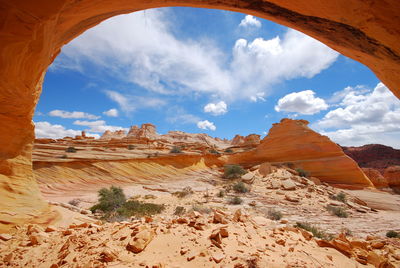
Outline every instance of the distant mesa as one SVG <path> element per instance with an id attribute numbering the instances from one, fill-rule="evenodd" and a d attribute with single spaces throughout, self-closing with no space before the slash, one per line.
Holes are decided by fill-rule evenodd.
<path id="1" fill-rule="evenodd" d="M 400 192 L 400 150 L 398 150 L 388 146 L 377 144 L 370 144 L 358 147 L 342 147 L 344 152 L 349 156 L 354 159 L 363 170 L 366 175 L 367 175 L 377 188 L 385 188 L 389 187 Z"/>

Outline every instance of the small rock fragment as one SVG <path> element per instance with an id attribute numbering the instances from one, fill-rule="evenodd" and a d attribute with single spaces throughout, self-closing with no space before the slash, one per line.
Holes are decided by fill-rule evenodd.
<path id="1" fill-rule="evenodd" d="M 12 239 L 12 235 L 4 233 L 3 233 L 1 234 L 0 235 L 0 239 L 4 241 L 8 241 L 8 240 Z"/>

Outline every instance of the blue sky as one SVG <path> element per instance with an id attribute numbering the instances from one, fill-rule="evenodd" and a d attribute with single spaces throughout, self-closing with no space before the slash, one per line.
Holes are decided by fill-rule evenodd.
<path id="1" fill-rule="evenodd" d="M 264 135 L 274 123 L 285 117 L 310 120 L 310 127 L 329 137 L 342 145 L 361 145 L 375 142 L 400 148 L 400 102 L 376 77 L 367 67 L 341 55 L 317 41 L 296 31 L 268 21 L 243 14 L 216 10 L 185 8 L 164 8 L 150 10 L 114 17 L 87 31 L 65 46 L 46 74 L 43 90 L 34 118 L 37 136 L 56 138 L 77 135 L 82 129 L 97 137 L 107 130 L 127 129 L 131 126 L 149 122 L 155 124 L 159 133 L 163 134 L 170 130 L 180 130 L 192 133 L 207 133 L 212 136 L 231 139 L 235 134 L 247 135 L 253 133 Z"/>

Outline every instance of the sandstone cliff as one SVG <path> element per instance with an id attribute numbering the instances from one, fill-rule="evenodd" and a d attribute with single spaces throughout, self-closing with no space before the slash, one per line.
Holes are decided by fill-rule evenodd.
<path id="1" fill-rule="evenodd" d="M 369 144 L 364 146 L 356 147 L 342 147 L 344 152 L 358 163 L 360 167 L 371 168 L 378 170 L 382 175 L 386 168 L 391 166 L 400 165 L 400 150 L 395 149 L 391 147 L 379 144 Z"/>
<path id="2" fill-rule="evenodd" d="M 313 176 L 318 178 L 322 181 L 339 185 L 346 185 L 346 187 L 366 187 L 373 186 L 371 182 L 365 175 L 354 160 L 344 154 L 341 148 L 327 137 L 319 134 L 308 127 L 308 121 L 302 120 L 282 119 L 280 123 L 274 124 L 266 137 L 262 140 L 260 145 L 253 151 L 243 153 L 230 156 L 228 161 L 232 163 L 252 164 L 265 162 L 278 163 L 291 163 L 298 168 L 302 168 Z"/>
<path id="3" fill-rule="evenodd" d="M 358 147 L 342 147 L 345 153 L 356 161 L 377 188 L 385 188 L 390 187 L 396 190 L 400 187 L 400 174 L 399 170 L 400 162 L 400 150 L 398 150 L 388 146 L 377 144 L 371 144 Z"/>

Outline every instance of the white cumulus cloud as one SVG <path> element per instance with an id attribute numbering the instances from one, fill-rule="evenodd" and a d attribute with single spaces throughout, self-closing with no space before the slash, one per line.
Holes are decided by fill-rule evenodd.
<path id="1" fill-rule="evenodd" d="M 261 28 L 261 23 L 258 19 L 251 15 L 246 15 L 244 19 L 242 19 L 239 25 L 239 26 L 243 27 L 247 27 L 251 26 L 259 28 L 260 26 Z"/>
<path id="2" fill-rule="evenodd" d="M 208 103 L 208 104 L 204 106 L 204 112 L 209 113 L 216 116 L 226 114 L 228 110 L 227 109 L 227 104 L 223 101 L 219 101 L 221 102 L 213 103 Z"/>
<path id="3" fill-rule="evenodd" d="M 353 88 L 349 87 L 345 89 L 347 94 L 343 96 L 339 104 L 339 107 L 330 111 L 320 120 L 315 123 L 312 127 L 322 132 L 336 142 L 342 145 L 361 145 L 375 143 L 380 143 L 399 148 L 400 146 L 400 101 L 384 84 L 380 83 L 371 91 L 366 92 L 365 88 L 360 86 Z"/>
<path id="4" fill-rule="evenodd" d="M 89 30 L 75 39 L 64 47 L 61 54 L 54 63 L 51 70 L 59 68 L 72 68 L 85 72 L 94 72 L 85 68 L 84 61 L 93 64 L 106 75 L 110 75 L 124 82 L 132 83 L 140 86 L 144 89 L 159 94 L 181 96 L 187 94 L 200 94 L 214 96 L 227 102 L 246 99 L 252 101 L 263 100 L 271 93 L 275 84 L 291 79 L 303 77 L 311 78 L 330 66 L 335 61 L 339 54 L 318 41 L 294 30 L 289 29 L 283 34 L 268 40 L 257 38 L 253 40 L 239 39 L 232 46 L 231 54 L 222 51 L 215 43 L 204 38 L 193 39 L 179 39 L 174 32 L 174 24 L 176 19 L 171 11 L 155 9 L 144 12 L 139 12 L 114 17 Z M 119 103 L 122 111 L 132 111 L 137 104 L 110 92 L 109 96 Z M 250 17 L 246 21 L 253 21 L 257 19 Z"/>
<path id="5" fill-rule="evenodd" d="M 103 112 L 104 115 L 111 117 L 118 117 L 119 114 L 117 109 L 113 108 L 109 110 Z"/>
<path id="6" fill-rule="evenodd" d="M 48 122 L 44 121 L 40 122 L 35 122 L 35 134 L 37 138 L 49 138 L 56 139 L 66 137 L 73 137 L 78 135 L 82 135 L 80 130 L 67 129 L 63 126 L 58 124 L 52 124 Z M 98 138 L 100 137 L 98 134 L 86 133 L 87 136 Z"/>
<path id="7" fill-rule="evenodd" d="M 288 94 L 279 100 L 274 109 L 278 112 L 288 112 L 301 114 L 308 115 L 312 115 L 324 110 L 328 109 L 328 106 L 324 100 L 315 96 L 315 92 L 311 90 L 306 90 L 299 92 L 295 92 Z"/>
<path id="8" fill-rule="evenodd" d="M 95 119 L 93 120 L 100 118 L 100 116 L 98 116 L 91 114 L 79 111 L 67 112 L 69 111 L 59 110 L 53 110 L 48 113 L 50 116 L 63 118 L 74 119 Z"/>
<path id="9" fill-rule="evenodd" d="M 107 130 L 114 131 L 118 130 L 122 130 L 129 131 L 127 130 L 129 129 L 118 126 L 113 126 L 107 125 L 105 121 L 104 120 L 90 121 L 85 121 L 77 120 L 72 123 L 75 125 L 84 126 L 89 127 L 88 131 L 102 133 L 106 131 Z"/>
<path id="10" fill-rule="evenodd" d="M 216 127 L 213 122 L 207 121 L 209 120 L 203 120 L 205 121 L 200 121 L 197 123 L 197 127 L 201 129 L 208 130 L 206 129 L 214 131 L 216 130 Z"/>

